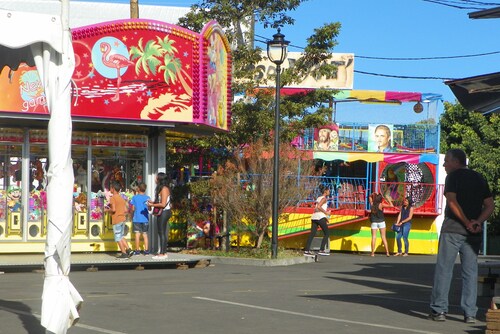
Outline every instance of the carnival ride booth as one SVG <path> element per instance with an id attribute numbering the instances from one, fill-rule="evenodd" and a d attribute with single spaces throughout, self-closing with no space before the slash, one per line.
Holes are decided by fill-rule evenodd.
<path id="1" fill-rule="evenodd" d="M 317 183 L 326 185 L 330 190 L 329 206 L 331 213 L 329 228 L 333 229 L 331 233 L 331 249 L 347 251 L 370 251 L 370 225 L 367 218 L 370 208 L 367 198 L 371 192 L 380 192 L 387 202 L 392 202 L 395 207 L 385 210 L 387 227 L 391 225 L 398 213 L 404 198 L 410 198 L 414 208 L 412 252 L 425 254 L 437 252 L 437 221 L 442 210 L 443 185 L 438 184 L 439 144 L 439 125 L 437 117 L 413 123 L 373 123 L 335 122 L 313 129 L 307 129 L 300 138 L 296 138 L 292 144 L 308 153 L 309 159 L 314 159 L 317 167 Z M 287 247 L 302 248 L 310 229 L 310 219 L 318 189 L 311 189 L 311 197 L 300 202 L 297 208 L 289 208 L 282 217 L 279 232 L 279 237 Z M 439 96 L 427 94 L 396 92 L 358 91 L 339 91 L 333 98 L 375 102 L 407 103 L 412 109 L 424 101 L 438 102 Z M 395 245 L 394 234 L 388 227 L 388 236 L 391 246 Z"/>
<path id="2" fill-rule="evenodd" d="M 181 134 L 185 137 L 202 136 L 228 131 L 231 121 L 231 62 L 228 42 L 220 26 L 215 22 L 209 22 L 199 34 L 174 25 L 157 21 L 140 19 L 126 19 L 72 29 L 72 43 L 75 54 L 75 69 L 72 76 L 71 112 L 72 122 L 71 154 L 74 180 L 73 203 L 72 251 L 105 251 L 116 250 L 110 216 L 103 211 L 109 200 L 111 182 L 121 184 L 121 195 L 129 201 L 138 183 L 147 183 L 149 196 L 153 195 L 155 174 L 165 168 L 165 142 L 172 132 L 174 136 Z M 46 96 L 36 67 L 22 64 L 15 70 L 4 68 L 0 73 L 0 235 L 0 240 L 5 243 L 2 252 L 42 252 L 47 231 L 47 175 L 49 163 L 47 123 L 49 119 Z M 131 214 L 126 221 L 127 238 L 131 238 Z"/>

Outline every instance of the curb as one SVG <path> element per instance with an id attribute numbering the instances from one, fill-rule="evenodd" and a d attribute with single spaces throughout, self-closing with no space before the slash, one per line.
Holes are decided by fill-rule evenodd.
<path id="1" fill-rule="evenodd" d="M 315 263 L 314 258 L 308 257 L 298 257 L 282 259 L 259 259 L 243 258 L 221 257 L 215 256 L 217 257 L 209 257 L 210 263 L 213 264 L 243 265 L 254 266 L 286 266 L 299 264 L 310 263 Z"/>

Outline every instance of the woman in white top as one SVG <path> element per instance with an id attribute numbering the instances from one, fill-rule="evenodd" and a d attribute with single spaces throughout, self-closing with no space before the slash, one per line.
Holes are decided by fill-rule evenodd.
<path id="1" fill-rule="evenodd" d="M 323 232 L 323 236 L 319 253 L 319 255 L 330 255 L 330 251 L 325 249 L 329 241 L 328 218 L 330 214 L 328 210 L 327 198 L 330 194 L 330 189 L 324 185 L 320 185 L 319 190 L 321 191 L 322 195 L 317 198 L 315 208 L 313 213 L 311 217 L 311 232 L 308 238 L 307 243 L 305 249 L 305 255 L 315 255 L 310 250 L 313 239 L 315 236 L 319 225 Z"/>
<path id="2" fill-rule="evenodd" d="M 153 202 L 149 200 L 147 204 L 149 208 L 158 208 L 163 209 L 160 215 L 156 216 L 157 230 L 159 237 L 159 241 L 160 241 L 158 253 L 153 259 L 163 259 L 167 257 L 167 251 L 169 230 L 169 226 L 168 222 L 171 217 L 170 190 L 168 186 L 169 182 L 168 176 L 164 172 L 159 172 L 156 177 L 155 201 Z"/>

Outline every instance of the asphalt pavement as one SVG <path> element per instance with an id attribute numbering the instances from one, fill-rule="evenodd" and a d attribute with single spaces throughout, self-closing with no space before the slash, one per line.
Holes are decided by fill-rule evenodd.
<path id="1" fill-rule="evenodd" d="M 84 299 L 79 322 L 67 332 L 73 334 L 105 333 L 112 334 L 135 333 L 139 334 L 154 333 L 247 333 L 251 334 L 360 333 L 485 333 L 485 314 L 493 297 L 478 297 L 479 312 L 477 324 L 465 324 L 459 307 L 461 282 L 457 265 L 450 295 L 450 313 L 446 322 L 435 322 L 427 319 L 435 256 L 417 255 L 402 257 L 369 256 L 365 254 L 351 254 L 337 253 L 327 257 L 321 257 L 319 262 L 297 261 L 290 265 L 244 265 L 246 260 L 226 261 L 213 260 L 208 267 L 161 267 L 143 269 L 115 267 L 97 271 L 73 270 L 69 278 Z M 0 275 L 0 334 L 46 333 L 40 325 L 41 298 L 43 286 L 43 272 L 10 272 Z"/>

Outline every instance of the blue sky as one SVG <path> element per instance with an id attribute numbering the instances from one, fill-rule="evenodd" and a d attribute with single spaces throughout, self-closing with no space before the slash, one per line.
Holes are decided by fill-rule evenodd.
<path id="1" fill-rule="evenodd" d="M 461 78 L 500 71 L 500 53 L 492 55 L 466 58 L 434 60 L 398 61 L 364 59 L 360 57 L 419 58 L 457 56 L 496 52 L 500 51 L 498 33 L 500 29 L 500 19 L 469 19 L 468 14 L 474 9 L 458 9 L 421 0 L 310 0 L 303 3 L 297 10 L 290 13 L 296 20 L 295 25 L 282 27 L 282 31 L 293 46 L 304 47 L 309 36 L 313 34 L 315 28 L 330 22 L 340 22 L 342 26 L 334 52 L 355 54 L 355 70 L 385 75 L 445 78 Z M 354 78 L 354 89 L 434 93 L 441 94 L 445 101 L 455 102 L 455 98 L 443 79 L 403 79 L 355 73 Z M 177 6 L 189 6 L 197 2 L 192 0 L 139 0 L 139 4 L 147 4 Z M 270 38 L 276 31 L 257 26 L 257 35 Z M 106 2 L 129 3 L 129 0 L 107 0 Z M 301 51 L 301 49 L 291 47 L 289 51 Z M 500 1 L 488 1 L 490 3 L 497 3 L 500 7 Z M 264 43 L 255 43 L 264 49 Z"/>

